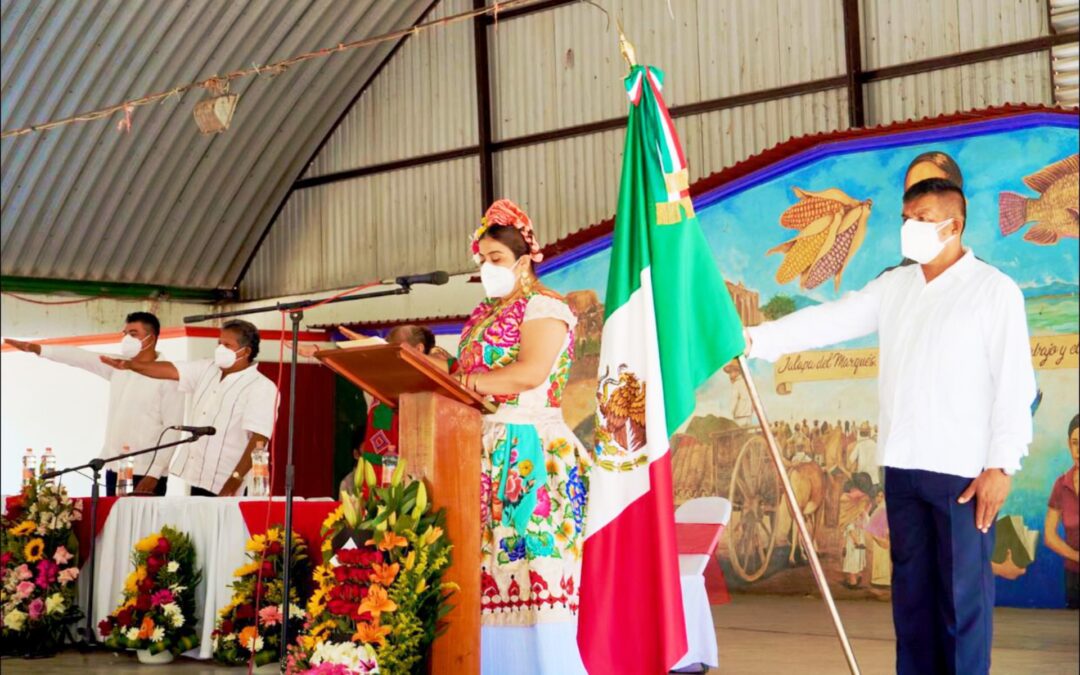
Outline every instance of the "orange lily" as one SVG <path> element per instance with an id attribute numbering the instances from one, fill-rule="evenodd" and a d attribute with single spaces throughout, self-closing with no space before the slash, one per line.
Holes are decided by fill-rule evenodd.
<path id="1" fill-rule="evenodd" d="M 377 545 L 379 550 L 385 551 L 389 551 L 399 547 L 404 547 L 409 543 L 405 538 L 387 529 L 383 534 L 382 540 L 378 541 L 371 539 L 364 543 L 366 546 Z"/>
<path id="2" fill-rule="evenodd" d="M 377 621 L 373 623 L 361 622 L 357 625 L 357 629 L 351 639 L 352 641 L 367 644 L 373 644 L 384 645 L 386 642 L 386 636 L 391 633 L 391 628 L 387 626 L 381 626 Z"/>
<path id="3" fill-rule="evenodd" d="M 367 597 L 361 603 L 359 609 L 360 613 L 370 613 L 376 620 L 385 612 L 391 612 L 397 609 L 396 603 L 390 599 L 386 590 L 377 584 L 372 584 L 369 588 Z"/>
<path id="4" fill-rule="evenodd" d="M 371 567 L 372 572 L 370 577 L 372 581 L 385 587 L 390 586 L 394 581 L 399 571 L 400 567 L 399 563 L 385 564 L 374 563 Z"/>
<path id="5" fill-rule="evenodd" d="M 149 639 L 153 633 L 155 626 L 154 622 L 150 616 L 144 616 L 138 635 L 139 639 Z"/>

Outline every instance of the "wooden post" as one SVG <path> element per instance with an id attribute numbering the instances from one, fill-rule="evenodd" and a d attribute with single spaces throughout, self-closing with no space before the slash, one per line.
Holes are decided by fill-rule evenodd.
<path id="1" fill-rule="evenodd" d="M 460 589 L 450 601 L 454 607 L 447 617 L 448 629 L 433 644 L 430 673 L 439 674 L 479 675 L 480 669 L 480 584 L 481 548 L 480 495 L 481 415 L 476 409 L 431 392 L 400 395 L 399 451 L 410 473 L 428 480 L 433 507 L 446 509 L 446 532 L 452 543 L 452 564 L 445 574 L 444 581 L 456 583 Z"/>

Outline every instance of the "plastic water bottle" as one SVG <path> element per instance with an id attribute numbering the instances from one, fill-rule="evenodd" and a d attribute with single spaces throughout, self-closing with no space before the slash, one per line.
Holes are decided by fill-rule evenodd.
<path id="1" fill-rule="evenodd" d="M 51 447 L 46 447 L 45 452 L 41 460 L 41 471 L 43 474 L 56 470 L 56 459 Z M 49 482 L 54 482 L 56 479 L 49 479 Z"/>
<path id="2" fill-rule="evenodd" d="M 259 497 L 266 497 L 270 495 L 270 478 L 269 455 L 264 442 L 258 440 L 252 452 L 252 479 L 250 496 Z"/>
<path id="3" fill-rule="evenodd" d="M 124 496 L 132 494 L 134 490 L 134 461 L 132 457 L 122 460 L 117 479 L 116 492 L 116 496 Z M 122 452 L 125 453 L 131 452 L 129 446 L 125 445 Z"/>
<path id="4" fill-rule="evenodd" d="M 380 478 L 380 482 L 382 486 L 389 486 L 392 481 L 392 476 L 398 465 L 398 456 L 395 454 L 387 454 L 382 457 L 381 473 Z M 396 448 L 391 445 L 390 452 L 396 452 Z"/>
<path id="5" fill-rule="evenodd" d="M 26 487 L 33 483 L 36 473 L 37 468 L 36 463 L 36 457 L 33 452 L 33 448 L 27 448 L 23 459 L 22 478 L 22 486 Z"/>

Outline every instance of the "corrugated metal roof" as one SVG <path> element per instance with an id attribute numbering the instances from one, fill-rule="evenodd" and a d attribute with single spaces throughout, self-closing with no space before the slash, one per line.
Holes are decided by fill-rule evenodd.
<path id="1" fill-rule="evenodd" d="M 340 114 L 393 45 L 385 44 L 295 66 L 283 74 L 233 82 L 240 99 L 230 130 L 218 136 L 200 137 L 191 111 L 201 92 L 135 111 L 131 134 L 118 133 L 112 121 L 97 121 L 2 141 L 0 271 L 5 275 L 104 281 L 148 282 L 189 287 L 231 287 L 285 193 Z M 2 23 L 2 128 L 11 129 L 88 110 L 224 72 L 412 25 L 431 0 L 383 1 L 290 0 L 135 2 L 112 0 L 0 0 Z"/>

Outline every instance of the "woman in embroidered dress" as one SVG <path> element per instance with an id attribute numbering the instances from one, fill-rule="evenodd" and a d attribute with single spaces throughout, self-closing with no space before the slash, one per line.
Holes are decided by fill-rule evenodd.
<path id="1" fill-rule="evenodd" d="M 542 259 L 528 216 L 508 200 L 499 200 L 490 207 L 472 243 L 487 298 L 475 309 L 463 330 L 454 371 L 464 385 L 492 398 L 500 407 L 484 421 L 481 486 L 482 550 L 482 673 L 524 675 L 531 673 L 573 674 L 585 672 L 576 642 L 578 591 L 586 501 L 588 454 L 561 417 L 560 403 L 572 360 L 576 319 L 564 299 L 538 283 L 532 265 Z"/>

